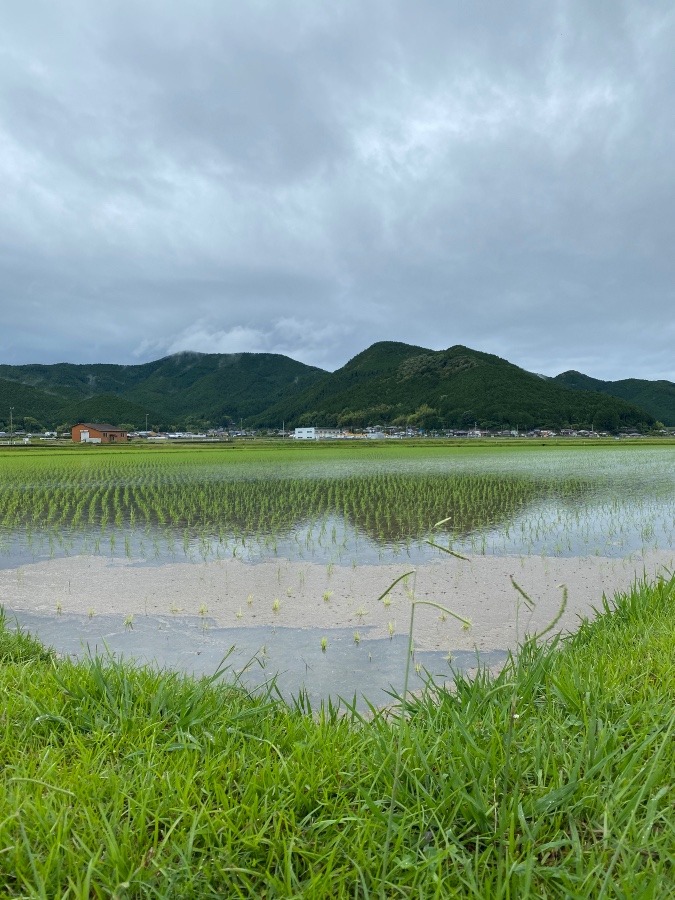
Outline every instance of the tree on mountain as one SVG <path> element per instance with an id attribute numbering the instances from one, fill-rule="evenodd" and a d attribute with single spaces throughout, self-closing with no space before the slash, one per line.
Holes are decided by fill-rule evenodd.
<path id="1" fill-rule="evenodd" d="M 477 420 L 479 418 L 474 410 L 465 410 L 461 415 L 459 421 L 460 426 L 464 428 L 472 428 Z"/>
<path id="2" fill-rule="evenodd" d="M 422 403 L 414 413 L 410 417 L 410 423 L 425 430 L 432 430 L 442 427 L 442 422 L 438 412 L 427 404 Z"/>
<path id="3" fill-rule="evenodd" d="M 617 432 L 620 426 L 620 421 L 618 413 L 615 407 L 608 403 L 606 404 L 600 404 L 596 409 L 593 419 L 593 429 L 596 431 L 602 431 Z"/>

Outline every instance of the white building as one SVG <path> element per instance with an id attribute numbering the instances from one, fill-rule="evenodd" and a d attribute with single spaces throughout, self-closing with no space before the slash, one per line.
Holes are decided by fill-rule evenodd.
<path id="1" fill-rule="evenodd" d="M 342 429 L 332 428 L 310 427 L 294 428 L 293 439 L 306 440 L 334 439 L 344 437 L 344 433 Z"/>

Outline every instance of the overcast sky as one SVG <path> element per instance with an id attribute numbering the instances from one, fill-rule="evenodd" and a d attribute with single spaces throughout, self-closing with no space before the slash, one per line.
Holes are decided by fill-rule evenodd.
<path id="1" fill-rule="evenodd" d="M 497 354 L 532 371 L 551 374 L 573 368 L 601 378 L 675 378 L 675 8 L 672 2 L 516 0 L 276 0 L 21 0 L 0 6 L 0 362 L 143 362 L 181 350 L 277 352 L 332 370 L 377 340 L 398 340 L 440 350 L 458 343 Z"/>

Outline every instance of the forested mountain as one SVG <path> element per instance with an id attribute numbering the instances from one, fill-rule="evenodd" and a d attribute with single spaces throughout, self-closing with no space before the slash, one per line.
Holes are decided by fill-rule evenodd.
<path id="1" fill-rule="evenodd" d="M 660 421 L 673 422 L 666 400 L 675 392 L 670 382 L 597 382 L 577 373 L 566 373 L 553 379 L 532 374 L 499 357 L 458 345 L 439 352 L 395 342 L 379 342 L 364 350 L 335 372 L 329 373 L 277 354 L 218 354 L 182 353 L 141 365 L 50 365 L 0 366 L 0 425 L 7 427 L 11 406 L 15 427 L 57 426 L 78 421 L 102 421 L 143 427 L 147 413 L 149 425 L 166 429 L 225 425 L 241 421 L 252 426 L 342 425 L 361 426 L 376 424 L 415 425 L 426 429 L 472 427 L 475 423 L 483 427 L 593 427 L 605 430 L 651 427 L 658 414 L 645 406 L 650 397 L 658 396 L 666 404 L 658 407 Z M 599 386 L 645 386 L 632 403 Z M 572 375 L 578 383 L 568 384 Z"/>
<path id="2" fill-rule="evenodd" d="M 128 400 L 118 395 L 110 394 L 102 394 L 68 403 L 59 409 L 59 423 L 71 425 L 78 422 L 107 422 L 117 424 L 132 425 L 136 428 L 145 427 L 145 416 L 148 415 L 148 424 L 159 422 L 162 418 L 156 411 Z"/>
<path id="3" fill-rule="evenodd" d="M 517 426 L 521 429 L 539 426 L 556 428 L 567 426 L 610 428 L 648 426 L 655 418 L 636 406 L 607 395 L 570 390 L 554 381 L 528 372 L 498 357 L 458 345 L 441 352 L 400 343 L 380 342 L 363 351 L 334 373 L 327 374 L 294 398 L 286 398 L 255 418 L 262 425 L 284 420 L 303 425 L 321 425 L 410 424 L 429 429 L 444 427 L 471 427 L 476 423 L 482 427 Z"/>
<path id="4" fill-rule="evenodd" d="M 576 371 L 572 370 L 557 375 L 553 380 L 569 388 L 577 390 L 600 392 L 623 399 L 640 407 L 665 424 L 675 426 L 675 384 L 665 380 L 652 381 L 639 379 L 629 379 L 614 381 L 604 381 L 592 378 Z"/>
<path id="5" fill-rule="evenodd" d="M 65 363 L 49 365 L 0 366 L 0 422 L 8 417 L 8 406 L 15 406 L 14 418 L 21 423 L 26 416 L 35 418 L 45 426 L 85 420 L 131 424 L 138 428 L 145 424 L 145 414 L 149 413 L 149 423 L 158 427 L 199 427 L 228 424 L 257 415 L 283 397 L 291 398 L 324 375 L 323 371 L 278 354 L 205 354 L 184 352 L 145 364 L 128 366 L 105 364 L 78 365 Z"/>
<path id="6" fill-rule="evenodd" d="M 43 424 L 52 421 L 54 409 L 59 406 L 60 400 L 35 387 L 0 377 L 0 427 L 9 428 L 10 420 L 10 409 L 15 427 L 23 427 L 25 417 L 33 418 L 35 422 Z M 31 425 L 31 421 L 26 424 Z"/>

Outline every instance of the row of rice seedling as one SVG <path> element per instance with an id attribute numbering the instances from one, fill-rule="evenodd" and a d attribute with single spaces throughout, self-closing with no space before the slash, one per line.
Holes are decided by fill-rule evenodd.
<path id="1" fill-rule="evenodd" d="M 534 502 L 552 496 L 580 496 L 588 487 L 577 478 L 558 482 L 533 477 L 480 474 L 415 475 L 383 472 L 364 477 L 330 478 L 276 477 L 232 478 L 228 466 L 221 466 L 217 477 L 197 465 L 166 469 L 160 457 L 153 467 L 143 460 L 121 458 L 116 469 L 108 459 L 94 478 L 91 467 L 68 466 L 59 458 L 51 471 L 39 459 L 40 466 L 32 467 L 28 458 L 20 477 L 0 477 L 0 527 L 7 532 L 34 528 L 46 532 L 93 534 L 107 533 L 116 528 L 150 529 L 186 535 L 189 542 L 198 536 L 221 540 L 289 535 L 302 523 L 315 523 L 316 534 L 310 528 L 308 541 L 326 542 L 329 520 L 338 518 L 346 527 L 382 544 L 423 539 L 431 521 L 453 516 L 447 527 L 454 538 L 496 525 Z M 328 540 L 336 544 L 337 532 L 333 523 Z"/>
<path id="2" fill-rule="evenodd" d="M 469 468 L 465 455 L 411 459 L 393 465 L 354 454 L 359 466 L 335 466 L 331 459 L 323 465 L 298 466 L 298 456 L 280 467 L 278 457 L 248 465 L 229 453 L 145 453 L 4 455 L 0 467 L 0 531 L 8 548 L 18 539 L 37 552 L 70 552 L 78 550 L 159 556 L 179 552 L 206 557 L 245 552 L 254 544 L 260 549 L 300 556 L 317 552 L 339 557 L 353 550 L 360 540 L 380 548 L 408 549 L 425 538 L 430 523 L 444 518 L 448 539 L 475 552 L 623 553 L 669 541 L 673 533 L 673 494 L 639 488 L 635 481 L 617 482 L 604 462 L 596 479 L 585 457 L 580 476 L 547 453 L 545 466 L 531 454 L 529 468 L 516 456 L 512 470 L 490 457 L 474 457 Z"/>

